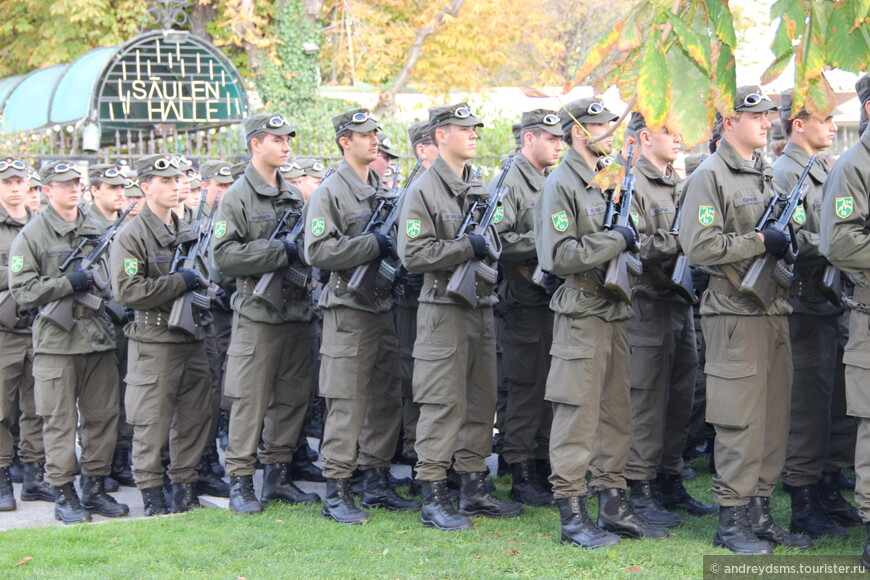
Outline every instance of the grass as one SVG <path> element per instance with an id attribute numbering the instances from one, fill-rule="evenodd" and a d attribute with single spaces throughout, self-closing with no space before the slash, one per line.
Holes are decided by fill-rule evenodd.
<path id="1" fill-rule="evenodd" d="M 450 533 L 427 529 L 419 523 L 418 514 L 398 514 L 372 509 L 370 522 L 363 526 L 343 526 L 322 518 L 319 506 L 287 506 L 271 504 L 262 515 L 243 517 L 222 509 L 201 509 L 189 514 L 141 520 L 116 520 L 101 524 L 0 531 L 0 577 L 5 578 L 170 578 L 219 578 L 234 579 L 289 578 L 560 578 L 579 576 L 590 578 L 617 578 L 632 577 L 677 579 L 702 577 L 702 554 L 729 554 L 710 545 L 717 518 L 692 518 L 673 530 L 673 537 L 663 540 L 624 540 L 619 546 L 591 552 L 560 544 L 557 508 L 528 508 L 522 517 L 505 521 L 477 518 L 474 530 Z M 821 540 L 810 554 L 860 554 L 864 547 L 865 529 L 852 527 L 848 540 Z M 699 479 L 686 483 L 691 494 L 710 503 L 709 476 L 701 459 L 689 464 L 699 472 Z M 778 490 L 772 502 L 777 521 L 785 526 L 789 520 L 789 497 Z M 509 478 L 496 478 L 499 494 L 506 497 Z M 798 553 L 777 547 L 776 554 Z"/>

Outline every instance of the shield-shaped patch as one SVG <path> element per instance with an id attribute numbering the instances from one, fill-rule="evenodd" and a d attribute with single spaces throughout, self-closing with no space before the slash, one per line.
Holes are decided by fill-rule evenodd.
<path id="1" fill-rule="evenodd" d="M 12 256 L 10 263 L 10 268 L 13 273 L 20 272 L 23 267 L 24 261 L 22 256 Z"/>
<path id="2" fill-rule="evenodd" d="M 795 223 L 799 225 L 803 224 L 806 219 L 806 213 L 804 208 L 802 205 L 798 205 L 795 210 L 792 217 Z"/>
<path id="3" fill-rule="evenodd" d="M 835 199 L 835 211 L 837 216 L 842 219 L 849 217 L 853 211 L 853 198 L 849 196 L 847 197 L 839 197 Z"/>
<path id="4" fill-rule="evenodd" d="M 568 218 L 566 213 L 564 210 L 551 215 L 551 219 L 555 229 L 560 232 L 566 231 L 568 227 Z"/>
<path id="5" fill-rule="evenodd" d="M 494 213 L 493 219 L 493 223 L 498 224 L 503 220 L 504 216 L 504 207 L 500 204 L 496 209 Z"/>
<path id="6" fill-rule="evenodd" d="M 636 228 L 639 224 L 639 215 L 637 211 L 632 211 L 631 210 L 630 215 L 635 226 Z"/>
<path id="7" fill-rule="evenodd" d="M 406 233 L 409 238 L 415 238 L 419 236 L 421 232 L 421 220 L 413 219 L 408 219 L 406 223 Z"/>
<path id="8" fill-rule="evenodd" d="M 138 260 L 134 258 L 124 258 L 124 271 L 128 276 L 132 276 L 138 273 Z"/>
<path id="9" fill-rule="evenodd" d="M 311 226 L 311 231 L 314 236 L 319 236 L 323 234 L 325 230 L 325 219 L 321 217 L 312 219 Z"/>
<path id="10" fill-rule="evenodd" d="M 705 227 L 709 226 L 713 223 L 715 215 L 715 211 L 714 206 L 702 205 L 699 206 L 698 215 L 699 222 Z"/>
<path id="11" fill-rule="evenodd" d="M 227 227 L 227 223 L 224 219 L 215 223 L 214 232 L 215 237 L 219 239 L 225 235 Z"/>

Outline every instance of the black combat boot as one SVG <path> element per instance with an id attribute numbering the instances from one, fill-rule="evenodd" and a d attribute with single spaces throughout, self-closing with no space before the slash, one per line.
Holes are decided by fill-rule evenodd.
<path id="1" fill-rule="evenodd" d="M 402 497 L 394 490 L 390 482 L 389 468 L 384 467 L 364 470 L 364 484 L 361 496 L 361 506 L 365 508 L 382 508 L 392 511 L 418 511 L 421 507 L 420 502 Z"/>
<path id="2" fill-rule="evenodd" d="M 201 507 L 195 490 L 195 484 L 192 482 L 176 483 L 172 484 L 171 507 L 171 513 L 183 513 Z"/>
<path id="3" fill-rule="evenodd" d="M 849 503 L 840 493 L 841 489 L 837 484 L 838 476 L 838 472 L 824 472 L 821 479 L 818 484 L 817 491 L 821 506 L 827 513 L 830 520 L 846 527 L 862 525 L 862 521 L 856 508 Z"/>
<path id="4" fill-rule="evenodd" d="M 314 504 L 320 502 L 320 497 L 315 493 L 307 493 L 298 488 L 288 475 L 288 464 L 284 463 L 265 464 L 263 479 L 264 483 L 260 501 L 264 503 L 270 501 L 278 501 L 291 504 Z"/>
<path id="5" fill-rule="evenodd" d="M 738 554 L 754 555 L 755 554 L 768 555 L 772 554 L 772 547 L 770 543 L 756 536 L 749 521 L 748 506 L 720 506 L 719 511 L 719 523 L 713 541 L 713 546 L 726 548 Z"/>
<path id="6" fill-rule="evenodd" d="M 228 446 L 229 411 L 230 410 L 221 409 L 220 411 L 217 429 L 217 439 L 222 449 L 226 450 Z"/>
<path id="7" fill-rule="evenodd" d="M 56 492 L 56 497 L 54 513 L 56 519 L 61 521 L 65 524 L 73 524 L 92 521 L 91 513 L 81 505 L 73 483 L 71 482 L 55 488 Z"/>
<path id="8" fill-rule="evenodd" d="M 9 477 L 13 483 L 23 483 L 23 465 L 21 461 L 20 456 L 14 451 L 13 453 L 12 462 L 8 469 L 9 469 Z"/>
<path id="9" fill-rule="evenodd" d="M 263 505 L 257 500 L 254 489 L 253 479 L 253 475 L 243 475 L 245 476 L 230 477 L 230 507 L 235 513 L 254 514 L 263 512 Z"/>
<path id="10" fill-rule="evenodd" d="M 597 526 L 604 530 L 621 536 L 631 538 L 638 538 L 645 537 L 655 539 L 661 539 L 669 536 L 669 531 L 665 527 L 654 526 L 636 513 L 626 499 L 624 489 L 603 489 L 598 493 L 599 501 L 599 508 Z"/>
<path id="11" fill-rule="evenodd" d="M 703 504 L 690 495 L 684 486 L 682 477 L 676 474 L 660 473 L 658 476 L 658 486 L 659 496 L 665 508 L 669 510 L 679 509 L 684 511 L 691 515 L 700 517 L 714 515 L 719 511 L 716 505 Z"/>
<path id="12" fill-rule="evenodd" d="M 202 462 L 207 464 L 211 472 L 215 474 L 219 479 L 226 475 L 225 469 L 221 463 L 219 454 L 218 453 L 216 444 L 213 440 L 210 446 L 206 448 L 205 452 L 202 459 Z"/>
<path id="13" fill-rule="evenodd" d="M 143 500 L 144 514 L 147 516 L 165 515 L 169 513 L 169 509 L 166 503 L 162 485 L 140 489 Z"/>
<path id="14" fill-rule="evenodd" d="M 848 534 L 846 530 L 832 523 L 827 514 L 820 505 L 816 490 L 816 485 L 790 486 L 792 516 L 790 530 L 793 533 L 805 534 L 814 539 L 827 536 L 843 539 L 847 538 Z"/>
<path id="15" fill-rule="evenodd" d="M 756 496 L 751 498 L 748 507 L 749 518 L 753 533 L 760 539 L 766 541 L 775 546 L 782 545 L 789 547 L 805 550 L 813 546 L 813 541 L 809 536 L 787 533 L 776 524 L 771 513 L 768 497 Z"/>
<path id="16" fill-rule="evenodd" d="M 39 501 L 54 502 L 56 499 L 56 493 L 54 489 L 44 481 L 44 463 L 23 463 L 24 473 L 21 495 L 22 501 Z"/>
<path id="17" fill-rule="evenodd" d="M 619 544 L 620 540 L 618 536 L 607 532 L 598 527 L 591 519 L 587 511 L 584 497 L 577 497 L 561 498 L 556 501 L 560 509 L 561 523 L 561 542 L 587 549 L 594 549 Z"/>
<path id="18" fill-rule="evenodd" d="M 518 516 L 524 512 L 521 504 L 504 502 L 492 494 L 486 486 L 485 473 L 467 473 L 460 475 L 461 484 L 459 512 L 465 516 L 483 516 L 493 518 L 510 518 Z"/>
<path id="19" fill-rule="evenodd" d="M 683 520 L 678 514 L 668 511 L 663 505 L 657 493 L 653 480 L 630 480 L 629 484 L 631 493 L 629 503 L 635 513 L 639 515 L 653 525 L 669 528 L 680 524 Z"/>
<path id="20" fill-rule="evenodd" d="M 437 481 L 421 481 L 422 507 L 420 519 L 424 526 L 438 529 L 444 531 L 453 531 L 473 528 L 474 523 L 469 518 L 457 512 L 449 497 L 446 479 Z"/>
<path id="21" fill-rule="evenodd" d="M 135 479 L 132 474 L 131 465 L 131 449 L 122 447 L 116 447 L 113 457 L 111 469 L 111 477 L 121 485 L 129 487 L 136 487 Z"/>
<path id="22" fill-rule="evenodd" d="M 534 459 L 535 470 L 541 485 L 544 489 L 552 493 L 552 485 L 549 480 L 549 478 L 552 473 L 552 467 L 548 459 Z"/>
<path id="23" fill-rule="evenodd" d="M 297 449 L 294 453 L 289 468 L 290 477 L 294 480 L 314 482 L 325 482 L 326 480 L 322 473 L 322 470 L 315 465 L 309 457 L 307 452 L 309 448 L 306 445 Z"/>
<path id="24" fill-rule="evenodd" d="M 12 481 L 10 476 L 8 467 L 2 467 L 0 470 L 0 511 L 14 511 L 16 508 L 16 502 L 14 496 Z"/>
<path id="25" fill-rule="evenodd" d="M 350 492 L 350 482 L 349 478 L 339 479 L 331 478 L 327 478 L 326 483 L 326 495 L 322 512 L 325 517 L 330 518 L 338 522 L 348 524 L 364 524 L 368 519 L 368 513 L 356 507 Z"/>
<path id="26" fill-rule="evenodd" d="M 120 484 L 114 478 L 110 476 L 103 476 L 103 487 L 105 492 L 112 493 L 119 491 Z"/>
<path id="27" fill-rule="evenodd" d="M 82 475 L 80 482 L 82 491 L 81 504 L 83 508 L 96 513 L 105 517 L 122 517 L 128 515 L 129 511 L 129 507 L 125 504 L 119 503 L 112 497 L 106 493 L 104 485 L 104 478 L 100 476 L 90 476 Z"/>
<path id="28" fill-rule="evenodd" d="M 535 506 L 546 506 L 553 505 L 555 501 L 552 494 L 542 486 L 535 469 L 535 464 L 532 460 L 518 463 L 510 464 L 512 480 L 511 498 L 516 501 L 525 504 Z"/>
<path id="29" fill-rule="evenodd" d="M 198 473 L 198 480 L 195 485 L 195 490 L 198 495 L 207 495 L 215 497 L 230 498 L 229 486 L 221 477 L 221 476 L 212 469 L 212 464 L 204 457 L 201 461 Z"/>

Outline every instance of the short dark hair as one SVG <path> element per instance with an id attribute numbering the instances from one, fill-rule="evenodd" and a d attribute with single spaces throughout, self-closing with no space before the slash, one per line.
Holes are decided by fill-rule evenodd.
<path id="1" fill-rule="evenodd" d="M 520 137 L 521 146 L 524 142 L 524 138 L 525 134 L 530 133 L 536 137 L 540 137 L 543 131 L 542 127 L 529 127 L 521 130 Z"/>
<path id="2" fill-rule="evenodd" d="M 352 135 L 353 131 L 349 129 L 344 129 L 336 134 L 335 138 L 335 142 L 338 148 L 339 152 L 342 157 L 344 156 L 344 150 L 340 143 L 340 139 L 344 137 L 349 138 L 347 139 L 352 140 Z"/>
<path id="3" fill-rule="evenodd" d="M 256 139 L 257 141 L 262 143 L 264 140 L 266 135 L 266 131 L 259 131 L 249 136 L 246 140 L 246 144 L 249 154 L 253 154 L 251 145 L 251 141 Z"/>
<path id="4" fill-rule="evenodd" d="M 781 120 L 782 128 L 786 138 L 790 138 L 793 131 L 793 122 L 798 119 L 804 120 L 809 118 L 809 114 L 806 110 L 802 110 L 793 117 L 787 120 Z"/>

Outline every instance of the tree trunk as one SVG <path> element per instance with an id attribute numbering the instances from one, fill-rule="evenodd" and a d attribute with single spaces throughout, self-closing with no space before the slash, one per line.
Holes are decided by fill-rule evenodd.
<path id="1" fill-rule="evenodd" d="M 207 31 L 206 26 L 210 22 L 216 17 L 217 13 L 215 9 L 210 5 L 206 5 L 196 2 L 193 7 L 190 14 L 191 26 L 191 33 L 210 42 L 213 40 L 211 36 Z"/>
<path id="2" fill-rule="evenodd" d="M 427 38 L 433 34 L 443 23 L 445 16 L 456 17 L 465 0 L 450 0 L 449 5 L 440 11 L 433 19 L 429 25 L 418 29 L 413 43 L 408 54 L 408 58 L 390 88 L 380 94 L 375 111 L 379 116 L 394 114 L 397 108 L 395 100 L 396 95 L 402 90 L 410 79 L 423 52 L 423 46 Z"/>

